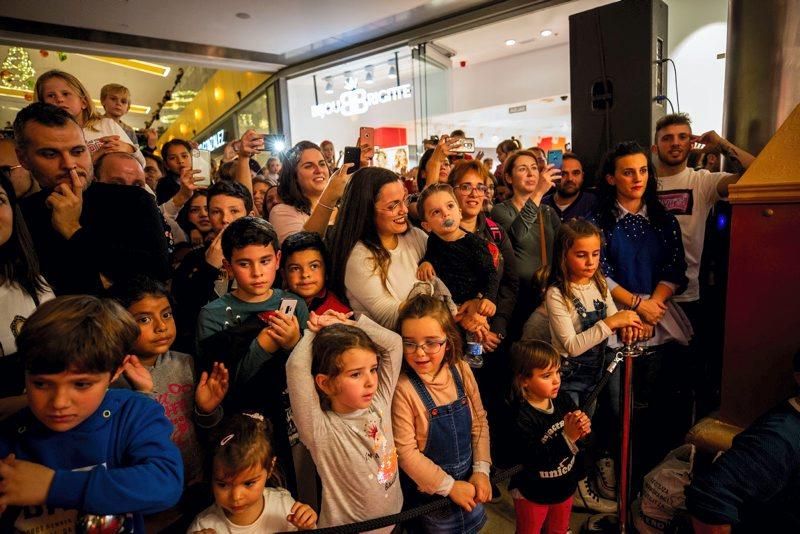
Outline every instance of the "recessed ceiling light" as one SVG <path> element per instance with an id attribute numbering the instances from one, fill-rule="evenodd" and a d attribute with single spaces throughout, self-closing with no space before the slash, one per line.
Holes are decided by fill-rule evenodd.
<path id="1" fill-rule="evenodd" d="M 240 12 L 235 14 L 236 17 L 245 20 L 250 18 L 252 16 L 251 15 L 245 12 Z"/>
<path id="2" fill-rule="evenodd" d="M 508 46 L 512 46 L 516 44 L 516 40 L 512 39 L 509 39 L 505 41 L 505 45 Z"/>
<path id="3" fill-rule="evenodd" d="M 545 29 L 540 32 L 540 36 L 544 37 L 548 37 L 553 35 L 553 31 L 548 29 Z"/>

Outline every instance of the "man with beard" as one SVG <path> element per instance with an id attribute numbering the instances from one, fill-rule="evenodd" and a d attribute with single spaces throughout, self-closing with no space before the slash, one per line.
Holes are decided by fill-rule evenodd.
<path id="1" fill-rule="evenodd" d="M 690 118 L 685 114 L 670 114 L 657 121 L 654 143 L 651 149 L 658 177 L 659 198 L 669 212 L 675 215 L 681 227 L 687 265 L 688 286 L 685 292 L 673 298 L 679 303 L 696 302 L 700 298 L 698 277 L 704 241 L 705 223 L 714 204 L 728 195 L 728 186 L 737 182 L 741 175 L 720 172 L 714 173 L 704 169 L 697 170 L 687 167 L 687 158 L 694 143 L 703 144 L 703 151 L 709 153 L 717 151 L 739 162 L 746 170 L 755 158 L 721 137 L 713 130 L 698 136 L 692 135 Z M 691 319 L 693 314 L 686 310 Z"/>
<path id="2" fill-rule="evenodd" d="M 584 171 L 580 160 L 574 153 L 566 152 L 563 156 L 563 162 L 561 172 L 561 179 L 556 187 L 556 191 L 543 197 L 542 203 L 546 204 L 553 208 L 563 222 L 578 218 L 585 218 L 595 211 L 597 200 L 593 193 L 582 190 L 584 179 Z"/>
<path id="3" fill-rule="evenodd" d="M 41 264 L 41 271 L 57 295 L 72 294 L 98 294 L 110 283 L 138 272 L 163 281 L 169 277 L 167 243 L 159 213 L 152 196 L 142 188 L 103 183 L 93 183 L 92 160 L 81 128 L 67 112 L 53 105 L 39 102 L 28 106 L 18 113 L 14 123 L 16 154 L 21 165 L 33 175 L 42 190 L 23 199 L 20 204 Z"/>

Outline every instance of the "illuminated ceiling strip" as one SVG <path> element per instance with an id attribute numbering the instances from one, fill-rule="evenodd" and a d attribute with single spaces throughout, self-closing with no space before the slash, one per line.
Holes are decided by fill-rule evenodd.
<path id="1" fill-rule="evenodd" d="M 115 65 L 163 77 L 166 77 L 170 72 L 171 68 L 166 66 L 139 60 L 90 55 L 76 54 L 82 57 Z"/>
<path id="2" fill-rule="evenodd" d="M 15 98 L 24 99 L 26 94 L 31 94 L 31 91 L 18 89 L 4 86 L 0 86 L 0 96 Z M 131 113 L 144 114 L 150 114 L 151 106 L 137 105 L 131 105 L 130 110 Z M 100 107 L 101 105 L 100 100 L 93 100 L 95 106 Z"/>

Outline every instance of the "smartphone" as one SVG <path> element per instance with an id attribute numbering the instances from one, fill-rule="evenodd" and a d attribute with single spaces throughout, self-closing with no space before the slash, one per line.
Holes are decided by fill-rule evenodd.
<path id="1" fill-rule="evenodd" d="M 296 299 L 284 298 L 280 301 L 279 307 L 279 311 L 283 313 L 288 316 L 294 315 L 298 301 Z"/>
<path id="2" fill-rule="evenodd" d="M 350 173 L 354 172 L 360 168 L 361 156 L 361 148 L 357 147 L 345 147 L 344 152 L 344 157 L 342 165 L 349 163 L 353 164 L 349 171 Z"/>
<path id="3" fill-rule="evenodd" d="M 265 150 L 269 151 L 270 153 L 275 154 L 282 152 L 286 149 L 286 142 L 284 134 L 264 134 L 263 137 Z"/>
<path id="4" fill-rule="evenodd" d="M 374 128 L 370 127 L 361 127 L 359 130 L 360 143 L 361 145 L 359 148 L 363 151 L 366 157 L 371 159 L 374 154 Z"/>
<path id="5" fill-rule="evenodd" d="M 475 142 L 474 138 L 461 138 L 458 145 L 452 149 L 453 152 L 460 153 L 475 153 Z"/>
<path id="6" fill-rule="evenodd" d="M 195 185 L 202 187 L 207 187 L 211 185 L 211 151 L 196 149 L 192 151 L 192 169 L 202 171 L 196 176 L 202 178 L 202 180 L 195 182 Z"/>
<path id="7" fill-rule="evenodd" d="M 563 151 L 559 149 L 560 150 L 549 150 L 547 154 L 547 163 L 554 166 L 556 168 L 561 169 L 563 165 Z"/>

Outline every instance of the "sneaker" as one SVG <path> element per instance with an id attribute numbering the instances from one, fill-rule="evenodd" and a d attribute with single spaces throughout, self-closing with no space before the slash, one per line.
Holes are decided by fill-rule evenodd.
<path id="1" fill-rule="evenodd" d="M 617 496 L 617 485 L 614 460 L 608 457 L 597 460 L 596 465 L 595 486 L 600 496 L 609 500 L 616 500 Z"/>
<path id="2" fill-rule="evenodd" d="M 615 534 L 619 532 L 619 521 L 617 515 L 613 514 L 597 514 L 588 518 L 582 529 L 582 533 L 602 533 Z"/>
<path id="3" fill-rule="evenodd" d="M 588 479 L 584 477 L 579 483 L 574 495 L 573 505 L 581 508 L 590 510 L 601 513 L 613 513 L 617 512 L 617 503 L 599 496 L 592 487 Z"/>

